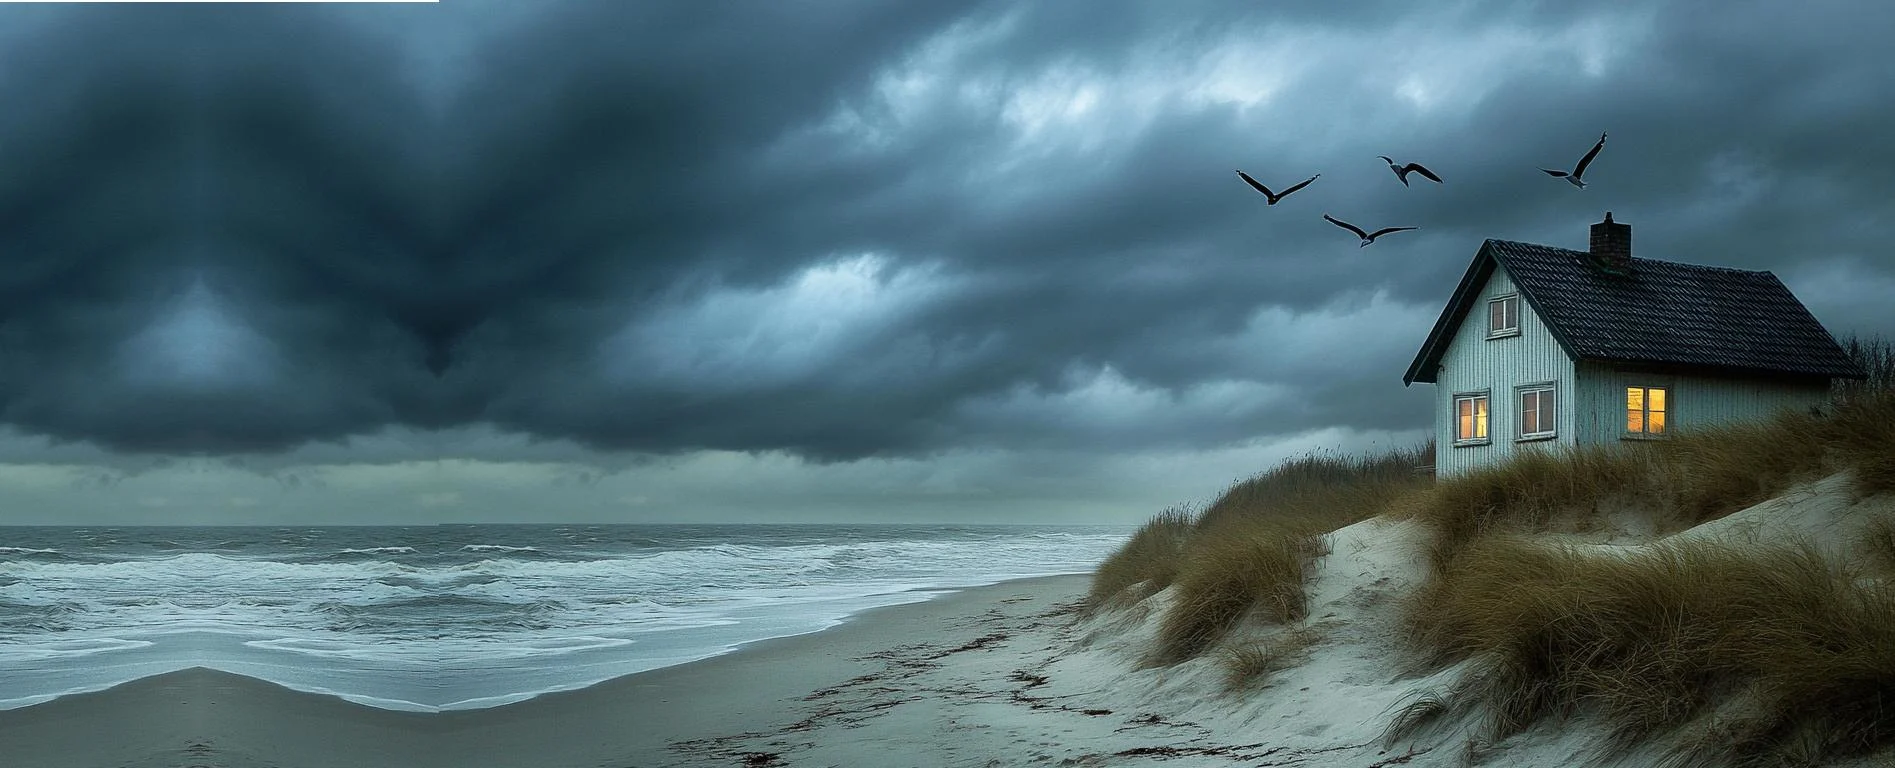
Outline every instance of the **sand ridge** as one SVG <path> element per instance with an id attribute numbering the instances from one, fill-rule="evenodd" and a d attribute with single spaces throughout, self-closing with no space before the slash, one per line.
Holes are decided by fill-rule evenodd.
<path id="1" fill-rule="evenodd" d="M 227 768 L 628 768 L 735 766 L 934 768 L 1026 766 L 1240 766 L 1364 768 L 1575 764 L 1593 755 L 1601 736 L 1582 719 L 1540 724 L 1495 744 L 1470 739 L 1465 727 L 1452 726 L 1391 744 L 1382 740 L 1393 715 L 1417 697 L 1450 686 L 1469 666 L 1417 670 L 1403 651 L 1399 600 L 1424 577 L 1424 531 L 1419 523 L 1376 518 L 1334 531 L 1309 583 L 1309 618 L 1289 626 L 1241 622 L 1224 644 L 1264 643 L 1288 631 L 1308 635 L 1291 662 L 1233 689 L 1216 652 L 1167 667 L 1146 664 L 1171 589 L 1087 616 L 1081 611 L 1089 577 L 1063 576 L 1006 582 L 867 612 L 822 632 L 755 643 L 725 655 L 496 708 L 428 714 L 379 710 L 212 670 L 188 670 L 0 714 L 6 764 L 48 768 L 179 766 Z M 1679 535 L 1772 539 L 1795 533 L 1841 551 L 1872 520 L 1895 515 L 1895 498 L 1855 498 L 1842 478 L 1828 478 Z M 1657 539 L 1626 530 L 1601 542 L 1567 542 L 1605 554 L 1632 552 Z M 1622 765 L 1648 764 L 1657 754 L 1634 751 Z"/>

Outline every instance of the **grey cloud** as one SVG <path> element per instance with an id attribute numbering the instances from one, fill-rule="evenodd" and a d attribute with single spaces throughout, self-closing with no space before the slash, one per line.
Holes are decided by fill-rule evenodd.
<path id="1" fill-rule="evenodd" d="M 309 462 L 451 456 L 670 454 L 696 449 L 783 450 L 824 461 L 995 446 L 1099 451 L 1208 446 L 1328 427 L 1404 430 L 1427 424 L 1427 392 L 1397 387 L 1398 374 L 1483 237 L 1577 246 L 1604 209 L 1633 224 L 1639 254 L 1780 271 L 1825 266 L 1804 298 L 1840 331 L 1895 332 L 1894 320 L 1833 286 L 1895 280 L 1887 249 L 1894 209 L 1878 170 L 1895 160 L 1879 129 L 1893 117 L 1877 35 L 1895 13 L 1872 6 L 1669 3 L 1627 12 L 1573 4 L 1354 5 L 1201 1 L 1184 3 L 841 3 L 819 6 L 553 2 L 525 9 L 450 3 L 426 10 L 97 7 L 36 14 L 0 55 L 0 100 L 34 107 L 0 114 L 0 420 L 14 429 L 132 455 L 231 455 L 264 472 Z M 1135 56 L 1184 57 L 1232 37 L 1304 45 L 1314 62 L 1252 108 L 1179 96 L 1199 84 L 1141 80 Z M 1163 92 L 1149 117 L 1114 112 L 1133 92 L 1102 92 L 1099 117 L 1019 149 L 999 102 L 1056 65 Z M 1335 355 L 1246 330 L 1273 310 L 1324 319 Z M 810 269 L 866 253 L 884 259 L 876 278 L 791 295 Z M 937 65 L 911 114 L 881 102 L 884 74 Z M 1604 129 L 1613 135 L 1582 192 L 1533 170 L 1572 163 Z M 1234 178 L 1239 166 L 1275 184 L 1323 173 L 1317 183 L 1272 208 Z M 1331 312 L 1378 289 L 1400 328 L 1359 327 Z M 1368 226 L 1421 225 L 1366 249 L 1318 217 L 1324 211 Z M 1447 181 L 1402 188 L 1374 156 L 1421 160 Z M 1085 401 L 1083 386 L 1108 365 L 1128 388 L 1121 401 Z M 1434 84 L 1446 105 L 1417 108 L 1392 92 L 1410 74 Z"/>

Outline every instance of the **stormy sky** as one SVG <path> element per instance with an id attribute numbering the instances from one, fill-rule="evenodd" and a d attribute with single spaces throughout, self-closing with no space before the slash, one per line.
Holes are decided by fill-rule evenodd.
<path id="1" fill-rule="evenodd" d="M 0 520 L 33 523 L 406 523 L 440 521 L 657 521 L 1134 522 L 1309 449 L 1370 450 L 1420 441 L 1430 420 L 1428 387 L 1402 388 L 1401 374 L 1483 238 L 1580 248 L 1604 210 L 1633 226 L 1635 256 L 1774 271 L 1836 335 L 1894 333 L 1894 70 L 1883 48 L 1895 7 L 1871 2 L 1436 3 L 1215 0 L 672 2 L 446 0 L 438 5 L 6 5 L 0 19 Z M 1571 167 L 1604 130 L 1612 135 L 1580 191 L 1535 169 Z M 1237 168 L 1278 189 L 1320 172 L 1320 180 L 1273 207 L 1241 183 Z M 1377 155 L 1425 163 L 1446 181 L 1401 185 Z M 1322 213 L 1368 227 L 1419 225 L 1363 248 Z"/>

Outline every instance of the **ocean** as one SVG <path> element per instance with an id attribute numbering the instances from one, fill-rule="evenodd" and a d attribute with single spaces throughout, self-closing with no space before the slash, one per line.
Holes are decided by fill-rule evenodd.
<path id="1" fill-rule="evenodd" d="M 745 642 L 822 630 L 863 609 L 928 599 L 947 591 L 1029 576 L 1088 572 L 1129 536 L 1133 527 L 734 525 L 451 525 L 402 527 L 0 527 L 0 710 L 190 667 L 209 667 L 386 709 L 428 711 L 489 707 L 724 653 Z"/>

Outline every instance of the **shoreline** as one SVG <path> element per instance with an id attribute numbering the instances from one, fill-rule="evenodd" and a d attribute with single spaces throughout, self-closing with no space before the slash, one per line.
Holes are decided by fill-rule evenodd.
<path id="1" fill-rule="evenodd" d="M 1023 579 L 944 594 L 929 600 L 864 611 L 827 630 L 751 643 L 723 655 L 494 708 L 427 714 L 380 710 L 209 670 L 191 670 L 0 715 L 0 740 L 7 763 L 37 768 L 651 768 L 824 768 L 828 767 L 957 768 L 1274 765 L 1289 768 L 1452 768 L 1469 764 L 1552 765 L 1657 763 L 1701 747 L 1688 732 L 1660 732 L 1617 753 L 1610 721 L 1592 717 L 1553 718 L 1494 739 L 1481 729 L 1492 705 L 1453 705 L 1456 688 L 1487 674 L 1478 663 L 1423 667 L 1405 646 L 1407 600 L 1428 578 L 1426 548 L 1434 533 L 1423 519 L 1375 517 L 1330 532 L 1304 587 L 1308 615 L 1292 625 L 1255 615 L 1229 628 L 1219 650 L 1173 664 L 1150 664 L 1173 609 L 1193 598 L 1176 584 L 1091 614 L 1081 612 L 1091 580 L 1086 574 Z M 1656 537 L 1618 525 L 1595 536 L 1546 535 L 1545 541 L 1615 553 L 1668 540 L 1809 536 L 1823 547 L 1850 547 L 1890 514 L 1889 497 L 1855 497 L 1848 476 L 1836 475 L 1680 533 Z M 1822 763 L 1833 768 L 1866 768 L 1887 763 L 1892 750 L 1879 743 L 1874 751 Z M 1416 704 L 1446 715 L 1422 730 L 1404 732 L 1398 725 Z M 1735 695 L 1716 705 L 1752 706 Z"/>
<path id="2" fill-rule="evenodd" d="M 493 707 L 412 713 L 357 704 L 334 695 L 302 692 L 262 680 L 201 667 L 142 678 L 100 691 L 67 695 L 47 702 L 0 712 L 0 737 L 13 760 L 43 768 L 113 765 L 202 765 L 358 768 L 452 766 L 551 768 L 567 765 L 733 765 L 719 743 L 797 722 L 811 695 L 873 674 L 890 651 L 967 636 L 960 643 L 975 642 L 996 618 L 1037 626 L 1034 615 L 1082 598 L 1091 575 L 1066 573 L 942 591 L 924 599 L 860 610 L 823 629 L 741 643 L 724 653 Z"/>
<path id="3" fill-rule="evenodd" d="M 652 660 L 656 665 L 548 688 L 506 693 L 436 704 L 378 696 L 366 692 L 329 690 L 304 681 L 272 679 L 238 668 L 234 669 L 210 664 L 193 664 L 107 683 L 91 684 L 62 691 L 10 698 L 0 709 L 1 714 L 43 705 L 74 696 L 99 693 L 164 675 L 200 669 L 207 669 L 272 684 L 297 692 L 332 697 L 371 708 L 395 712 L 436 713 L 479 710 L 507 706 L 550 694 L 572 692 L 633 675 L 645 674 L 727 655 L 758 643 L 828 631 L 873 611 L 935 600 L 947 595 L 1016 581 L 1077 575 L 1090 575 L 1090 570 L 1002 577 L 997 580 L 971 584 L 955 582 L 910 586 L 885 592 L 873 592 L 833 599 L 834 614 L 817 613 L 816 625 L 809 628 L 795 627 L 778 633 L 727 641 L 678 654 L 633 661 L 630 667 Z M 506 699 L 504 702 L 465 706 L 470 702 Z M 768 633 L 786 629 L 766 625 L 757 631 Z M 850 604 L 872 602 L 866 606 Z"/>

